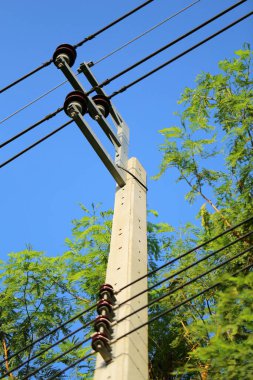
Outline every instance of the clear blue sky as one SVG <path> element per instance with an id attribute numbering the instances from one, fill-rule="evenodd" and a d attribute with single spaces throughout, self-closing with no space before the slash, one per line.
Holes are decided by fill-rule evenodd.
<path id="1" fill-rule="evenodd" d="M 115 183 L 74 123 L 31 151 L 0 170 L 0 258 L 5 259 L 9 252 L 22 250 L 28 244 L 51 255 L 61 254 L 64 250 L 64 239 L 71 236 L 71 220 L 81 216 L 80 202 L 89 207 L 91 203 L 102 203 L 104 209 L 113 208 Z M 75 43 L 143 2 L 135 0 L 122 1 L 106 0 L 69 2 L 65 0 L 44 1 L 24 0 L 11 0 L 0 4 L 1 56 L 0 88 L 49 59 L 58 45 L 62 43 Z M 253 21 L 251 17 L 124 93 L 114 98 L 114 103 L 130 127 L 130 156 L 137 156 L 146 169 L 149 177 L 157 173 L 161 157 L 157 146 L 163 141 L 157 130 L 178 123 L 173 112 L 178 110 L 177 101 L 185 86 L 193 86 L 196 75 L 202 71 L 217 72 L 217 62 L 222 59 L 232 57 L 234 51 L 241 48 L 244 42 L 251 42 Z M 229 0 L 216 1 L 201 0 L 198 4 L 152 33 L 105 61 L 94 67 L 93 71 L 99 81 L 104 80 L 234 3 Z M 156 0 L 147 7 L 78 49 L 78 55 L 74 69 L 83 61 L 96 60 L 190 3 L 191 0 L 174 1 Z M 197 206 L 191 206 L 184 201 L 185 186 L 175 184 L 176 173 L 172 172 L 157 182 L 149 180 L 148 207 L 159 211 L 160 219 L 177 226 L 187 221 L 194 220 Z M 0 120 L 63 80 L 63 74 L 52 65 L 1 95 Z M 252 9 L 251 0 L 234 11 L 114 82 L 106 88 L 108 94 L 179 53 Z M 66 95 L 72 88 L 67 85 L 0 125 L 0 141 L 2 142 L 63 104 Z M 53 119 L 0 151 L 0 162 L 4 161 L 67 120 L 67 116 L 62 113 Z M 103 142 L 103 136 L 96 130 Z"/>

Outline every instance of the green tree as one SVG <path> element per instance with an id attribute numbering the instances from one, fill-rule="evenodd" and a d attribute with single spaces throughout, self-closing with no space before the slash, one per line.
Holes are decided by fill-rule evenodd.
<path id="1" fill-rule="evenodd" d="M 235 59 L 220 61 L 218 74 L 202 73 L 196 78 L 196 88 L 185 88 L 179 103 L 183 109 L 180 118 L 180 125 L 168 127 L 160 131 L 164 138 L 164 142 L 160 147 L 163 157 L 157 179 L 173 170 L 178 172 L 178 182 L 183 182 L 190 188 L 185 197 L 191 204 L 200 198 L 204 201 L 198 214 L 201 224 L 196 226 L 186 225 L 183 232 L 171 242 L 169 258 L 177 256 L 183 251 L 208 239 L 240 221 L 252 216 L 253 179 L 252 172 L 252 155 L 253 141 L 252 136 L 253 108 L 252 53 L 246 45 L 244 50 L 237 50 Z M 225 302 L 215 290 L 194 300 L 189 304 L 164 318 L 163 323 L 167 328 L 164 332 L 165 340 L 161 337 L 154 343 L 150 339 L 151 365 L 151 378 L 155 380 L 179 379 L 239 379 L 247 371 L 248 359 L 243 360 L 243 353 L 252 350 L 251 334 L 253 326 L 249 311 L 248 319 L 241 327 L 240 313 L 232 303 Z M 223 273 L 232 273 L 246 264 L 252 263 L 252 255 L 249 253 L 179 291 L 161 303 L 158 309 L 163 310 L 187 298 L 208 287 L 222 278 Z M 252 245 L 252 236 L 211 258 L 176 278 L 177 285 L 203 272 Z M 247 224 L 180 261 L 176 268 L 170 268 L 170 273 L 194 262 L 211 251 L 223 246 L 250 230 Z M 231 312 L 234 318 L 234 326 L 240 326 L 245 334 L 242 346 L 239 335 L 233 334 L 234 345 L 229 345 L 229 331 L 225 337 L 218 337 L 214 327 L 218 318 L 224 332 L 228 332 L 225 317 L 223 323 L 220 311 L 222 301 L 229 310 L 223 310 L 224 314 Z M 151 327 L 151 336 L 158 336 L 160 320 Z M 245 302 L 249 296 L 249 290 L 241 286 L 242 298 Z M 233 362 L 241 365 L 229 367 L 225 365 L 228 354 Z M 223 344 L 224 351 L 220 348 L 222 338 L 227 342 Z M 234 282 L 233 278 L 226 278 L 225 283 Z M 168 269 L 160 274 L 167 277 Z M 227 288 L 224 297 L 232 290 Z M 155 315 L 156 309 L 150 312 Z M 165 291 L 161 287 L 158 292 Z M 231 349 L 226 352 L 228 345 Z M 245 365 L 246 371 L 241 369 Z M 172 281 L 170 287 L 174 286 Z"/>
<path id="2" fill-rule="evenodd" d="M 176 231 L 166 223 L 157 222 L 157 213 L 151 210 L 148 231 L 149 270 L 153 269 L 218 234 L 228 227 L 252 215 L 252 146 L 253 94 L 251 74 L 251 53 L 247 45 L 244 50 L 236 51 L 236 58 L 219 62 L 220 73 L 215 75 L 205 73 L 199 74 L 195 89 L 186 88 L 179 102 L 182 109 L 179 126 L 172 126 L 161 131 L 165 141 L 160 148 L 163 155 L 160 170 L 157 179 L 173 170 L 178 172 L 178 182 L 184 181 L 190 189 L 185 198 L 191 203 L 200 199 L 204 200 L 199 209 L 197 226 L 189 223 Z M 12 373 L 10 377 L 19 379 L 90 335 L 91 327 L 86 328 L 34 360 L 29 360 L 32 356 L 93 318 L 94 312 L 87 314 L 13 358 L 10 356 L 31 343 L 95 302 L 98 289 L 104 279 L 109 249 L 112 219 L 112 211 L 104 211 L 93 205 L 90 211 L 82 206 L 84 216 L 79 220 L 74 220 L 73 237 L 66 240 L 67 250 L 61 256 L 51 257 L 28 248 L 22 252 L 10 254 L 8 261 L 0 264 L 0 286 L 1 290 L 0 305 L 0 354 L 5 363 L 0 366 L 1 375 L 27 359 L 27 365 Z M 220 291 L 213 290 L 195 299 L 186 305 L 168 314 L 149 326 L 150 380 L 238 379 L 247 377 L 252 369 L 250 365 L 250 352 L 252 348 L 252 310 L 249 299 L 252 288 L 252 273 L 236 278 L 227 275 L 252 262 L 251 254 L 246 254 L 240 258 L 172 294 L 150 308 L 149 313 L 151 318 L 224 278 Z M 253 238 L 249 237 L 150 291 L 150 300 L 173 289 L 252 245 Z M 151 276 L 148 283 L 152 285 L 241 236 L 249 230 L 249 225 L 245 225 L 210 244 Z M 38 373 L 35 378 L 44 379 L 56 373 L 58 369 L 73 362 L 89 351 L 90 346 L 86 345 L 73 351 Z M 94 358 L 87 363 L 82 363 L 73 370 L 71 377 L 77 379 L 92 379 Z M 228 359 L 232 362 L 227 366 L 223 365 Z"/>

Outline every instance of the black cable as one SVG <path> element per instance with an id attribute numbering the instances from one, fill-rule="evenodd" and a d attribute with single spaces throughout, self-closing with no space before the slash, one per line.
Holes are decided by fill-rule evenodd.
<path id="1" fill-rule="evenodd" d="M 133 281 L 129 283 L 121 288 L 116 292 L 115 293 L 116 295 L 123 290 L 130 286 L 147 277 L 154 274 L 164 268 L 175 263 L 177 261 L 188 255 L 212 242 L 225 235 L 231 232 L 235 229 L 240 227 L 245 224 L 253 220 L 253 216 L 252 216 L 247 219 L 235 225 L 206 241 L 191 249 L 171 260 L 144 275 Z"/>
<path id="2" fill-rule="evenodd" d="M 53 61 L 53 59 L 50 59 L 50 60 L 46 62 L 39 66 L 35 69 L 26 74 L 13 82 L 1 89 L 0 90 L 0 94 L 4 92 L 10 88 L 24 80 L 29 77 L 36 73 L 42 69 L 50 65 Z"/>
<path id="3" fill-rule="evenodd" d="M 9 159 L 1 164 L 0 165 L 0 169 L 8 164 L 17 158 L 33 148 L 41 143 L 55 134 L 73 122 L 73 120 L 69 120 L 69 121 L 65 123 L 61 126 L 37 141 L 23 150 L 21 151 L 17 154 L 13 156 Z"/>
<path id="4" fill-rule="evenodd" d="M 15 353 L 12 354 L 8 356 L 8 360 L 9 360 L 18 355 L 24 351 L 25 351 L 34 345 L 38 343 L 49 336 L 61 329 L 69 323 L 73 322 L 73 321 L 87 313 L 93 310 L 97 305 L 97 303 L 90 306 L 90 307 L 79 313 L 73 317 L 69 319 L 49 332 L 26 346 Z M 4 360 L 0 362 L 0 366 L 6 362 L 6 360 Z"/>
<path id="5" fill-rule="evenodd" d="M 248 0 L 242 0 L 218 14 L 184 34 L 179 37 L 161 48 L 132 65 L 118 73 L 110 78 L 105 80 L 96 86 L 90 89 L 86 94 L 89 95 L 93 92 L 98 88 L 102 88 L 123 75 L 155 56 L 165 50 L 197 31 L 220 17 L 224 15 Z M 153 70 L 149 73 L 126 86 L 123 87 L 119 90 L 113 93 L 110 97 L 111 98 L 124 91 L 135 84 L 144 79 L 148 76 L 166 66 L 195 48 L 205 42 L 205 40 L 199 44 L 195 46 L 190 49 L 162 65 L 157 68 L 158 69 Z M 11 139 L 7 141 L 0 145 L 0 148 L 6 145 L 29 131 L 31 129 L 27 129 L 18 134 Z M 218 34 L 230 27 L 234 26 L 232 24 L 223 30 L 218 32 Z M 217 34 L 211 36 L 208 40 L 216 36 Z M 57 113 L 62 111 L 62 107 Z M 46 116 L 45 119 L 46 121 L 48 116 Z"/>
<path id="6" fill-rule="evenodd" d="M 161 65 L 150 71 L 144 75 L 124 86 L 110 95 L 109 98 L 110 99 L 119 94 L 126 91 L 127 90 L 134 85 L 140 82 L 168 65 L 182 57 L 212 39 L 222 33 L 249 17 L 253 14 L 253 11 L 252 11 L 223 28 L 221 29 L 217 32 L 208 37 L 196 44 L 191 47 L 173 58 L 167 61 Z"/>
<path id="7" fill-rule="evenodd" d="M 94 352 L 93 350 L 92 352 L 81 358 L 71 364 L 62 370 L 58 372 L 49 378 L 48 380 L 58 379 L 58 375 L 59 376 L 66 372 L 66 371 L 80 363 L 80 362 L 85 360 L 90 357 L 96 354 L 95 350 Z"/>
<path id="8" fill-rule="evenodd" d="M 68 334 L 61 339 L 47 347 L 39 352 L 18 365 L 7 372 L 2 376 L 0 378 L 1 379 L 9 375 L 13 372 L 27 364 L 52 348 L 61 343 L 70 337 L 78 332 L 94 323 L 95 319 L 91 321 L 80 327 L 74 331 Z"/>
<path id="9" fill-rule="evenodd" d="M 134 178 L 147 192 L 148 190 L 148 189 L 136 176 L 127 169 L 117 164 L 116 166 L 126 172 Z"/>
<path id="10" fill-rule="evenodd" d="M 29 373 L 29 374 L 22 378 L 22 380 L 24 380 L 28 379 L 28 378 L 33 376 L 43 369 L 47 367 L 49 365 L 53 363 L 57 360 L 62 358 L 62 357 L 66 355 L 70 352 L 84 344 L 88 342 L 91 338 L 92 337 L 89 337 L 76 344 L 72 347 L 66 351 L 65 351 L 59 355 L 55 357 L 41 366 L 35 370 Z"/>
<path id="11" fill-rule="evenodd" d="M 155 0 L 148 0 L 139 6 L 128 12 L 122 16 L 112 22 L 99 30 L 93 34 L 85 38 L 78 43 L 72 46 L 75 48 L 77 48 L 81 46 L 85 43 L 89 41 L 105 31 L 131 15 L 144 7 L 150 3 L 154 1 Z M 52 57 L 51 59 L 39 66 L 35 69 L 16 80 L 8 85 L 1 89 L 0 90 L 0 94 L 4 92 L 10 88 L 36 73 L 42 69 L 50 65 L 53 61 Z"/>
<path id="12" fill-rule="evenodd" d="M 110 345 L 112 345 L 129 335 L 150 324 L 167 314 L 175 310 L 184 305 L 203 294 L 211 290 L 215 287 L 219 286 L 222 282 L 218 282 L 189 298 L 176 305 L 169 309 L 168 309 L 147 321 L 147 322 L 143 323 L 135 328 L 122 335 L 111 342 Z M 93 351 L 87 355 L 82 358 L 79 359 L 67 367 L 62 370 L 63 371 L 58 372 L 48 379 L 49 380 L 53 380 L 57 378 L 57 377 L 65 372 L 69 369 L 75 366 L 84 360 L 97 353 Z M 253 264 L 249 264 L 236 272 L 232 274 L 234 276 L 252 267 L 253 265 Z"/>
<path id="13" fill-rule="evenodd" d="M 123 305 L 128 302 L 149 291 L 164 283 L 178 275 L 181 274 L 189 269 L 210 258 L 211 257 L 235 244 L 247 237 L 253 234 L 253 231 L 250 231 L 239 238 L 233 241 L 209 254 L 200 259 L 185 267 L 184 268 L 177 271 L 171 275 L 158 282 L 144 290 L 138 293 L 117 305 L 117 309 Z"/>
<path id="14" fill-rule="evenodd" d="M 171 16 L 166 18 L 166 19 L 147 30 L 121 46 L 107 54 L 95 62 L 90 62 L 88 66 L 92 67 L 98 64 L 119 51 L 128 46 L 132 43 L 151 32 L 152 31 L 180 14 L 199 2 L 201 0 L 197 0 L 175 13 Z M 20 112 L 24 110 L 43 98 L 57 89 L 68 82 L 68 80 L 65 80 L 49 90 L 38 97 L 34 99 L 14 112 L 4 118 L 4 119 L 0 120 L 0 124 L 1 124 L 8 120 Z M 79 76 L 80 73 L 75 74 Z"/>
<path id="15" fill-rule="evenodd" d="M 196 298 L 209 291 L 218 286 L 222 284 L 222 281 L 220 281 L 196 294 L 192 296 L 178 304 L 168 309 L 161 313 L 135 328 L 124 334 L 110 343 L 112 345 L 123 338 L 134 332 L 147 325 L 148 325 L 153 322 L 167 314 L 175 310 L 191 301 Z M 252 267 L 253 265 L 253 264 L 249 264 L 236 272 L 232 274 L 234 276 Z"/>
<path id="16" fill-rule="evenodd" d="M 36 127 L 40 125 L 44 122 L 49 120 L 54 117 L 63 110 L 63 107 L 60 107 L 55 111 L 47 115 L 43 118 L 38 121 L 19 133 L 8 140 L 1 144 L 0 143 L 0 148 L 2 148 L 6 145 L 10 143 L 23 135 L 30 131 Z"/>
<path id="17" fill-rule="evenodd" d="M 121 322 L 144 309 L 149 307 L 155 303 L 156 303 L 167 297 L 172 294 L 180 290 L 194 282 L 225 265 L 230 262 L 240 257 L 245 254 L 249 251 L 253 249 L 253 245 L 251 245 L 251 246 L 233 257 L 228 259 L 212 268 L 195 277 L 181 285 L 158 297 L 154 299 L 145 305 L 135 310 L 129 314 L 119 319 L 116 323 L 117 324 Z"/>
<path id="18" fill-rule="evenodd" d="M 123 20 L 136 12 L 144 7 L 150 3 L 154 1 L 155 0 L 148 0 L 132 10 L 115 20 L 106 26 L 102 28 L 93 34 L 85 38 L 78 43 L 72 46 L 75 48 L 77 48 L 81 46 L 85 43 L 94 38 L 97 36 L 110 28 Z"/>
<path id="19" fill-rule="evenodd" d="M 173 14 L 149 29 L 144 31 L 144 32 L 127 42 L 122 45 L 94 62 L 89 62 L 89 67 L 92 67 L 96 65 L 110 57 L 121 50 L 125 48 L 134 42 L 151 32 L 165 23 L 176 17 L 190 8 L 200 2 L 200 0 L 196 0 L 190 4 Z"/>
<path id="20" fill-rule="evenodd" d="M 192 29 L 188 32 L 180 36 L 171 42 L 165 45 L 159 49 L 128 67 L 110 78 L 105 80 L 97 86 L 93 87 L 88 93 L 89 94 L 94 91 L 97 87 L 101 88 L 107 85 L 140 65 L 145 62 L 164 51 L 165 50 L 171 47 L 182 40 L 199 30 L 217 19 L 221 17 L 235 8 L 240 5 L 247 1 L 248 0 L 242 0 L 226 9 L 220 13 L 211 18 Z"/>

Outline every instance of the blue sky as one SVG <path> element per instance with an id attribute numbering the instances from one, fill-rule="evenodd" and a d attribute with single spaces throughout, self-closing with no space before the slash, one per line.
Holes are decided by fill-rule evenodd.
<path id="1" fill-rule="evenodd" d="M 22 250 L 28 244 L 51 255 L 61 254 L 65 250 L 64 239 L 71 236 L 71 220 L 81 216 L 80 202 L 89 208 L 92 203 L 102 203 L 104 209 L 113 208 L 115 183 L 77 127 L 73 124 L 64 130 L 0 170 L 0 257 L 4 260 L 9 252 Z M 195 219 L 196 210 L 202 201 L 191 207 L 183 198 L 187 188 L 183 185 L 175 184 L 176 173 L 172 171 L 158 181 L 153 181 L 149 178 L 157 173 L 161 157 L 157 147 L 163 141 L 157 130 L 179 123 L 173 112 L 180 110 L 177 101 L 184 88 L 193 86 L 196 75 L 202 71 L 217 73 L 217 62 L 222 59 L 232 57 L 234 51 L 241 48 L 244 42 L 251 42 L 253 21 L 251 17 L 137 85 L 112 100 L 130 127 L 130 156 L 137 156 L 148 172 L 148 207 L 159 211 L 160 219 L 176 226 Z M 79 1 L 72 3 L 65 0 L 43 1 L 14 0 L 1 3 L 0 10 L 2 43 L 0 88 L 49 59 L 58 45 L 62 43 L 74 44 L 143 2 L 135 0 L 120 2 L 116 0 Z M 234 3 L 228 0 L 218 1 L 202 0 L 187 11 L 110 58 L 93 67 L 93 71 L 98 80 L 102 81 L 150 53 Z M 74 70 L 84 61 L 95 61 L 180 9 L 188 5 L 191 1 L 180 1 L 156 0 L 148 6 L 78 49 Z M 63 74 L 52 65 L 0 95 L 1 101 L 0 120 L 64 80 Z M 248 1 L 237 9 L 107 86 L 106 90 L 108 94 L 181 52 L 251 10 L 252 2 Z M 4 141 L 62 105 L 66 95 L 71 91 L 70 85 L 65 85 L 42 100 L 0 125 L 0 142 Z M 0 162 L 4 161 L 66 121 L 68 116 L 63 113 L 0 150 Z M 95 130 L 109 151 L 114 154 L 95 125 Z M 85 88 L 90 88 L 82 77 Z"/>

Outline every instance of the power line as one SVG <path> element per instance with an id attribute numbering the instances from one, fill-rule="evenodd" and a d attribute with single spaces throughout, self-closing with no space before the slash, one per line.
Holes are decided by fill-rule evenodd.
<path id="1" fill-rule="evenodd" d="M 200 1 L 201 0 L 197 0 L 186 7 L 177 12 L 171 16 L 167 18 L 158 24 L 147 30 L 133 39 L 109 53 L 95 62 L 95 63 L 91 62 L 91 66 L 96 66 L 94 65 L 98 64 L 114 54 L 121 50 L 142 37 L 146 35 L 157 28 L 186 10 L 194 5 Z M 69 81 L 65 80 L 56 86 L 52 88 L 38 97 L 33 100 L 6 117 L 0 121 L 0 124 L 8 120 L 20 112 L 24 110 L 43 98 L 57 89 Z M 79 73 L 75 74 L 79 76 Z M 3 145 L 5 145 L 9 142 L 5 142 L 7 143 Z M 243 0 L 246 1 L 248 0 Z"/>
<path id="2" fill-rule="evenodd" d="M 43 369 L 47 367 L 49 365 L 53 363 L 75 349 L 79 348 L 82 345 L 88 342 L 91 338 L 92 337 L 89 337 L 76 344 L 72 347 L 69 349 L 65 351 L 61 354 L 55 357 L 41 366 L 35 370 L 29 373 L 24 378 L 23 376 L 22 380 L 26 380 L 30 377 L 33 376 Z"/>
<path id="3" fill-rule="evenodd" d="M 184 34 L 147 56 L 130 66 L 111 77 L 105 80 L 98 85 L 90 89 L 87 93 L 88 96 L 98 88 L 102 88 L 135 68 L 145 62 L 172 46 L 194 33 L 232 10 L 237 7 L 243 3 L 248 0 L 242 0 L 226 9 L 213 17 Z M 25 106 L 16 111 L 10 115 L 4 118 L 0 123 L 4 122 L 22 110 L 26 108 L 49 93 L 55 89 L 55 86 L 52 90 L 50 90 Z M 0 145 L 0 147 L 4 146 L 21 136 L 18 134 L 11 139 Z M 66 83 L 66 80 L 56 87 L 57 88 Z M 22 134 L 26 133 L 30 130 L 24 130 Z M 112 94 L 111 97 L 115 96 L 117 94 Z M 124 91 L 118 90 L 117 93 Z"/>
<path id="4" fill-rule="evenodd" d="M 151 275 L 152 275 L 164 268 L 175 263 L 177 261 L 198 250 L 202 248 L 221 237 L 246 224 L 253 220 L 253 216 L 252 216 L 245 220 L 244 220 L 237 224 L 222 232 L 208 240 L 189 250 L 164 264 L 153 270 L 148 272 L 149 273 L 143 276 L 142 276 L 128 284 L 119 289 L 117 292 L 115 292 L 116 295 L 123 290 L 132 285 Z"/>
<path id="5" fill-rule="evenodd" d="M 1 124 L 8 120 L 19 113 L 32 105 L 43 98 L 51 93 L 60 87 L 68 82 L 67 80 L 66 80 L 62 82 L 49 90 L 38 97 L 34 99 L 11 114 L 10 114 L 1 120 L 0 123 Z M 79 72 L 78 74 L 75 75 L 79 75 Z M 1 144 L 0 147 L 2 147 Z"/>
<path id="6" fill-rule="evenodd" d="M 113 26 L 125 19 L 136 12 L 143 8 L 147 5 L 154 1 L 155 0 L 148 0 L 137 7 L 133 9 L 104 27 L 100 29 L 96 32 L 86 37 L 78 43 L 72 46 L 76 49 L 81 46 L 85 43 L 93 39 L 105 31 L 109 29 Z M 22 81 L 36 73 L 42 69 L 50 65 L 53 61 L 52 57 L 51 59 L 36 68 L 13 82 L 1 89 L 0 90 L 0 94 L 4 92 Z"/>
<path id="7" fill-rule="evenodd" d="M 22 367 L 33 360 L 40 356 L 57 345 L 61 343 L 78 332 L 89 326 L 94 323 L 95 319 L 91 321 L 80 327 L 74 331 L 68 334 L 61 339 L 42 350 L 40 351 L 39 352 L 18 365 L 7 372 L 2 376 L 0 378 L 1 379 L 9 375 L 13 372 Z"/>
<path id="8" fill-rule="evenodd" d="M 109 344 L 112 345 L 116 343 L 116 342 L 137 331 L 141 328 L 154 322 L 162 317 L 167 314 L 192 301 L 194 299 L 207 292 L 220 285 L 223 282 L 217 282 L 211 286 L 192 296 L 178 304 L 168 309 L 163 312 L 152 318 L 146 322 L 129 331 L 113 341 Z M 58 376 L 62 374 L 68 370 L 69 369 L 75 366 L 89 357 L 97 353 L 95 352 L 94 351 L 84 357 L 73 363 L 69 366 L 65 368 L 48 379 L 49 380 L 53 380 Z M 244 271 L 252 267 L 253 265 L 253 264 L 249 264 L 241 269 L 234 273 L 233 276 L 235 276 Z"/>
<path id="9" fill-rule="evenodd" d="M 13 156 L 9 159 L 1 164 L 0 165 L 0 169 L 2 168 L 25 153 L 41 143 L 49 138 L 55 134 L 60 131 L 73 122 L 73 120 L 69 120 L 69 121 L 65 123 L 61 126 L 45 136 L 34 143 L 23 150 L 21 151 L 17 154 Z"/>
<path id="10" fill-rule="evenodd" d="M 95 350 L 94 352 L 93 350 L 92 352 L 81 358 L 74 362 L 70 365 L 66 367 L 62 370 L 58 372 L 49 378 L 48 380 L 52 380 L 58 378 L 58 376 L 62 375 L 64 373 L 71 368 L 75 367 L 76 365 L 92 356 L 96 354 Z"/>
<path id="11" fill-rule="evenodd" d="M 235 8 L 239 6 L 243 3 L 247 1 L 248 0 L 243 0 L 231 6 L 194 28 L 167 44 L 163 46 L 159 49 L 150 54 L 132 65 L 121 71 L 108 79 L 105 80 L 97 86 L 92 88 L 88 93 L 90 93 L 96 89 L 97 87 L 101 88 L 107 85 L 140 65 L 145 62 L 164 51 L 196 32 L 214 21 L 227 13 L 231 11 Z"/>
<path id="12" fill-rule="evenodd" d="M 8 356 L 8 360 L 9 360 L 25 351 L 34 345 L 38 343 L 49 336 L 53 334 L 67 325 L 67 324 L 72 322 L 78 318 L 82 317 L 85 314 L 93 310 L 97 305 L 97 303 L 90 306 L 90 307 L 79 313 L 73 317 L 69 319 L 49 332 L 41 337 L 37 339 L 20 350 Z M 6 360 L 4 360 L 0 362 L 0 366 L 5 363 Z"/>
<path id="13" fill-rule="evenodd" d="M 149 307 L 165 298 L 174 293 L 180 290 L 203 277 L 212 272 L 218 269 L 232 261 L 240 257 L 248 252 L 253 249 L 253 245 L 251 245 L 251 246 L 238 254 L 230 258 L 210 269 L 195 277 L 183 284 L 173 289 L 154 299 L 145 305 L 137 309 L 125 316 L 118 320 L 116 323 L 117 324 L 121 322 L 144 309 Z"/>
<path id="14" fill-rule="evenodd" d="M 168 309 L 161 313 L 135 328 L 126 333 L 122 335 L 118 338 L 111 342 L 111 345 L 115 343 L 121 339 L 134 332 L 145 326 L 150 324 L 167 314 L 190 302 L 194 299 L 211 290 L 216 287 L 222 284 L 222 282 L 220 281 L 207 288 L 206 288 L 200 292 L 190 297 L 178 304 Z M 235 276 L 241 272 L 251 268 L 253 264 L 249 264 L 231 275 Z"/>
<path id="15" fill-rule="evenodd" d="M 96 65 L 110 57 L 121 50 L 128 46 L 134 42 L 138 40 L 144 36 L 148 34 L 152 31 L 156 29 L 165 23 L 169 21 L 190 8 L 199 2 L 201 1 L 199 0 L 197 0 L 195 1 L 172 15 L 168 17 L 159 23 L 147 30 L 141 34 L 135 37 L 119 47 L 102 57 L 96 61 L 91 63 L 90 67 Z M 244 0 L 246 1 L 248 0 Z"/>
<path id="16" fill-rule="evenodd" d="M 191 47 L 173 58 L 167 61 L 161 65 L 150 71 L 144 75 L 126 85 L 122 87 L 118 90 L 112 93 L 109 97 L 109 99 L 110 99 L 119 94 L 126 91 L 127 90 L 134 85 L 135 85 L 150 76 L 157 72 L 168 65 L 182 57 L 200 46 L 209 41 L 215 37 L 229 29 L 242 21 L 249 17 L 253 14 L 253 11 L 252 11 L 221 29 L 217 32 L 208 37 L 196 44 Z"/>
<path id="17" fill-rule="evenodd" d="M 4 142 L 5 143 L 0 144 L 0 149 L 23 135 L 40 125 L 46 121 L 54 117 L 63 110 L 63 107 L 60 107 L 55 111 L 47 115 L 46 116 L 30 126 L 16 135 Z"/>
<path id="18" fill-rule="evenodd" d="M 224 250 L 239 242 L 240 241 L 253 234 L 253 231 L 250 231 L 239 238 L 218 249 L 211 253 L 198 260 L 187 266 L 177 271 L 171 275 L 158 282 L 144 290 L 138 293 L 124 301 L 118 305 L 117 304 L 118 308 L 125 304 L 126 303 L 151 290 L 173 278 L 178 275 L 181 274 L 189 269 L 210 258 L 214 256 Z"/>

